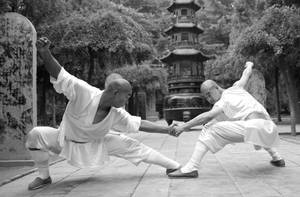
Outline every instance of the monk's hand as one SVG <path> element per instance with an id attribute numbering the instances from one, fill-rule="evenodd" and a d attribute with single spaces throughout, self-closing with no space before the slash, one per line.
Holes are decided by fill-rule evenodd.
<path id="1" fill-rule="evenodd" d="M 175 126 L 177 126 L 177 124 L 173 122 L 169 127 L 168 134 L 174 136 L 175 136 L 176 132 L 174 129 Z"/>
<path id="2" fill-rule="evenodd" d="M 249 61 L 247 61 L 245 65 L 245 68 L 249 68 L 247 67 L 252 68 L 254 66 L 253 62 Z"/>
<path id="3" fill-rule="evenodd" d="M 48 38 L 44 37 L 42 37 L 38 39 L 36 43 L 37 50 L 41 53 L 48 51 L 51 44 L 51 42 Z"/>
<path id="4" fill-rule="evenodd" d="M 174 136 L 178 137 L 183 131 L 184 133 L 184 129 L 182 127 L 178 126 L 174 126 L 174 132 L 175 132 Z"/>

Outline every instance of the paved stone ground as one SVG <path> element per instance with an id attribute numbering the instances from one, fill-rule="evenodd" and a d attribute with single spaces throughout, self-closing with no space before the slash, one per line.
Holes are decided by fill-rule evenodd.
<path id="1" fill-rule="evenodd" d="M 204 159 L 197 179 L 169 179 L 165 174 L 165 170 L 161 167 L 142 163 L 137 167 L 127 161 L 116 158 L 111 158 L 111 161 L 99 169 L 79 169 L 68 165 L 65 161 L 57 163 L 51 167 L 51 171 L 53 180 L 53 184 L 43 189 L 32 191 L 27 191 L 27 184 L 35 178 L 36 173 L 30 174 L 0 187 L 0 197 L 7 197 L 109 197 L 197 197 L 201 196 L 206 197 L 233 197 L 237 196 L 248 197 L 275 197 L 279 196 L 292 197 L 300 197 L 300 137 L 281 136 L 282 142 L 279 150 L 286 160 L 286 168 L 280 168 L 273 167 L 269 163 L 270 158 L 265 151 L 255 151 L 251 145 L 245 144 L 228 145 L 225 149 L 216 154 L 208 153 Z M 183 164 L 188 161 L 193 149 L 198 135 L 197 131 L 182 134 L 178 139 L 171 136 L 157 134 L 139 133 L 132 136 Z"/>

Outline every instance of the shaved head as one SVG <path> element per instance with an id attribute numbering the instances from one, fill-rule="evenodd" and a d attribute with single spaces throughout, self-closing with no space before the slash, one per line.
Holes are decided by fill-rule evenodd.
<path id="1" fill-rule="evenodd" d="M 107 88 L 109 84 L 113 81 L 117 79 L 123 79 L 123 78 L 120 74 L 116 73 L 112 73 L 110 74 L 106 77 L 105 84 L 105 88 Z"/>
<path id="2" fill-rule="evenodd" d="M 126 80 L 122 78 L 118 78 L 116 79 L 115 79 L 109 82 L 107 86 L 107 90 L 110 91 L 122 91 L 120 92 L 127 91 L 131 91 L 132 89 L 132 87 L 130 83 Z"/>
<path id="3" fill-rule="evenodd" d="M 201 92 L 209 103 L 213 104 L 217 102 L 221 97 L 223 90 L 215 81 L 211 80 L 205 80 L 201 85 Z"/>
<path id="4" fill-rule="evenodd" d="M 122 78 L 117 78 L 119 79 L 115 79 L 108 83 L 107 88 L 105 89 L 103 94 L 104 94 L 106 99 L 105 101 L 107 104 L 108 102 L 110 106 L 117 107 L 117 108 L 125 106 L 131 96 L 132 92 L 132 87 L 130 83 L 126 80 Z"/>
<path id="5" fill-rule="evenodd" d="M 201 92 L 205 92 L 212 88 L 217 88 L 219 87 L 217 83 L 215 81 L 211 80 L 208 80 L 204 81 L 201 85 Z"/>

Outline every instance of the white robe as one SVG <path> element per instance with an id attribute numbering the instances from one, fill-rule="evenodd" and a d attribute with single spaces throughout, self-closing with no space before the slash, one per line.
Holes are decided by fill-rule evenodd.
<path id="1" fill-rule="evenodd" d="M 228 118 L 229 121 L 242 121 L 245 129 L 245 131 L 238 132 L 244 136 L 244 141 L 257 145 L 265 147 L 273 147 L 279 145 L 279 138 L 277 128 L 273 121 L 271 119 L 268 113 L 264 107 L 251 95 L 245 90 L 237 86 L 233 86 L 233 87 L 226 89 L 223 93 L 220 99 L 214 106 L 220 107 Z M 255 119 L 249 120 L 245 119 L 253 112 L 263 114 L 267 120 Z"/>
<path id="2" fill-rule="evenodd" d="M 62 68 L 56 81 L 54 78 L 49 79 L 58 93 L 62 93 L 67 97 L 69 101 L 59 128 L 59 143 L 62 148 L 60 155 L 61 156 L 67 159 L 70 164 L 78 167 L 97 167 L 101 165 L 109 159 L 106 148 L 103 142 L 106 134 L 112 129 L 120 131 L 131 132 L 138 132 L 141 121 L 141 117 L 132 116 L 122 108 L 116 108 L 112 107 L 110 111 L 105 118 L 100 123 L 93 124 L 93 120 L 97 111 L 99 102 L 103 92 L 99 89 L 94 87 L 70 74 Z"/>

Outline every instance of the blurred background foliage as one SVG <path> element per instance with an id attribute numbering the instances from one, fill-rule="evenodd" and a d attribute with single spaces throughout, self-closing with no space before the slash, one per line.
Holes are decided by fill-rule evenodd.
<path id="1" fill-rule="evenodd" d="M 0 14 L 11 11 L 19 13 L 29 18 L 36 28 L 39 36 L 47 36 L 52 42 L 52 51 L 57 58 L 68 71 L 93 85 L 103 88 L 105 77 L 112 72 L 120 73 L 131 82 L 136 89 L 144 89 L 149 92 L 161 87 L 163 93 L 167 92 L 166 80 L 167 74 L 163 66 L 153 69 L 152 63 L 161 64 L 156 60 L 167 50 L 169 41 L 162 31 L 172 24 L 172 15 L 165 9 L 171 4 L 172 0 L 0 0 Z M 202 48 L 208 53 L 217 57 L 206 62 L 205 76 L 219 81 L 225 86 L 229 86 L 232 82 L 240 77 L 244 64 L 248 60 L 254 61 L 256 69 L 262 73 L 266 82 L 267 94 L 267 108 L 272 113 L 290 113 L 293 122 L 300 122 L 299 96 L 300 52 L 300 2 L 296 0 L 197 0 L 202 7 L 197 13 L 197 22 L 205 32 L 199 37 Z M 51 91 L 47 73 L 39 65 L 38 69 L 40 115 L 46 114 L 41 121 L 45 123 L 49 113 L 47 106 L 54 102 L 55 107 L 58 111 L 65 102 Z M 43 65 L 40 59 L 38 64 Z M 276 91 L 280 92 L 277 96 Z"/>

